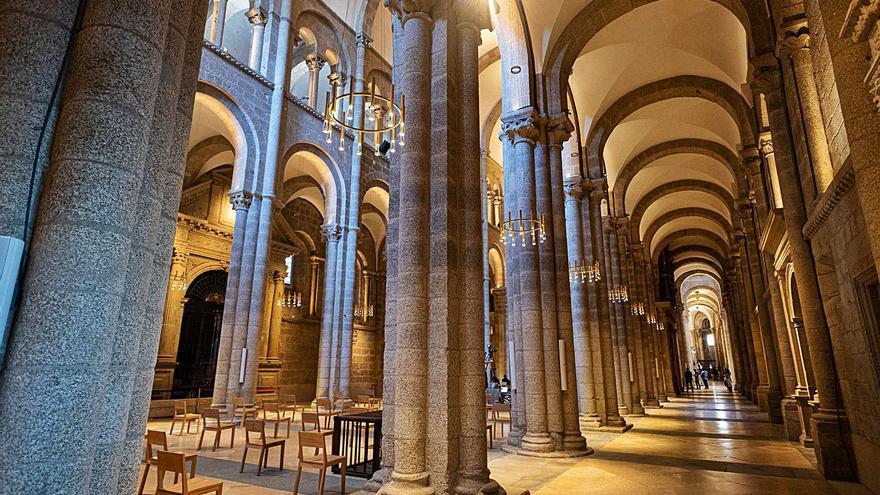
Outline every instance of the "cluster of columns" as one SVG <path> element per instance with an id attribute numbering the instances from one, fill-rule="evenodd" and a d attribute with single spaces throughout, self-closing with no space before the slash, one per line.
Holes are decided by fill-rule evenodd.
<path id="1" fill-rule="evenodd" d="M 388 297 L 386 302 L 383 467 L 369 488 L 386 494 L 439 493 L 504 493 L 488 476 L 485 434 L 484 376 L 483 201 L 479 140 L 478 48 L 481 28 L 489 22 L 485 4 L 441 0 L 425 1 L 385 2 L 394 14 L 394 79 L 407 104 L 407 144 L 391 159 L 391 199 L 388 236 Z"/>
<path id="2" fill-rule="evenodd" d="M 24 137 L 12 145 L 17 152 L 31 160 L 36 153 L 44 158 L 45 174 L 29 249 L 29 263 L 21 290 L 21 303 L 12 329 L 0 384 L 0 402 L 6 420 L 0 426 L 0 439 L 17 462 L 2 464 L 0 475 L 8 492 L 26 492 L 35 486 L 52 493 L 134 493 L 160 331 L 194 98 L 206 11 L 200 1 L 94 1 L 80 11 L 80 1 L 55 2 L 49 12 L 38 3 L 7 8 L 19 29 L 7 29 L 9 47 L 0 58 L 15 89 L 2 93 L 0 120 L 10 136 Z M 36 137 L 42 124 L 54 130 L 38 150 Z M 27 192 L 29 176 L 11 175 L 10 180 L 24 179 L 13 187 Z M 30 93 L 21 107 L 6 95 Z M 46 123 L 16 114 L 26 108 L 28 115 L 50 116 Z M 63 90 L 53 98 L 51 81 L 63 81 Z M 75 457 L 70 454 L 75 445 L 87 445 Z M 42 64 L 33 65 L 33 53 L 41 53 Z M 69 61 L 64 54 L 70 42 Z"/>

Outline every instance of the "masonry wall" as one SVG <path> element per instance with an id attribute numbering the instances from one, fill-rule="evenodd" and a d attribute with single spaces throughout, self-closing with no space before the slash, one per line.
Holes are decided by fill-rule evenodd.
<path id="1" fill-rule="evenodd" d="M 280 394 L 294 394 L 298 402 L 310 401 L 315 398 L 320 331 L 320 321 L 310 320 L 284 320 L 281 327 L 280 358 L 282 363 L 280 381 Z"/>

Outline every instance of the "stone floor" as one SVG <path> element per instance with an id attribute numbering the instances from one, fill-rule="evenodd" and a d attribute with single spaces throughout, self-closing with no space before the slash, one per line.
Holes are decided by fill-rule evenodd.
<path id="1" fill-rule="evenodd" d="M 750 401 L 727 394 L 721 386 L 667 402 L 662 409 L 650 409 L 648 417 L 632 419 L 636 426 L 626 434 L 590 433 L 587 443 L 597 451 L 593 456 L 576 459 L 549 459 L 525 457 L 502 453 L 500 438 L 489 452 L 489 466 L 493 477 L 513 495 L 529 491 L 535 495 L 580 494 L 636 494 L 653 493 L 676 494 L 817 494 L 870 495 L 861 485 L 826 482 L 816 470 L 809 451 L 783 439 L 781 426 L 770 424 Z M 235 449 L 229 449 L 227 436 L 216 453 L 211 453 L 209 444 L 199 452 L 198 474 L 224 480 L 224 495 L 274 494 L 291 493 L 295 471 L 296 447 L 295 434 L 288 441 L 284 472 L 277 471 L 278 453 L 271 454 L 268 468 L 261 477 L 256 476 L 256 453 L 245 468 L 245 474 L 238 473 L 242 454 L 243 434 L 239 430 Z M 169 436 L 171 449 L 195 452 L 198 435 Z M 300 488 L 300 494 L 317 494 L 317 474 L 307 474 Z M 339 476 L 330 475 L 325 494 L 339 494 Z M 346 491 L 350 493 L 363 486 L 363 480 L 349 477 Z M 155 485 L 155 473 L 150 472 L 146 493 L 152 493 Z M 167 430 L 170 422 L 150 422 L 149 427 Z"/>

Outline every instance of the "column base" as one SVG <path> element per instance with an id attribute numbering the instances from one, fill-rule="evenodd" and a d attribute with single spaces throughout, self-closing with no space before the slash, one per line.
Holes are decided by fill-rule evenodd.
<path id="1" fill-rule="evenodd" d="M 593 454 L 594 450 L 590 447 L 588 447 L 584 450 L 568 450 L 541 452 L 534 451 L 508 445 L 502 447 L 502 451 L 507 453 L 529 457 L 552 458 L 567 458 L 588 456 Z"/>
<path id="2" fill-rule="evenodd" d="M 661 408 L 663 407 L 659 400 L 656 398 L 646 398 L 644 402 L 644 408 Z"/>
<path id="3" fill-rule="evenodd" d="M 756 394 L 758 407 L 761 412 L 769 412 L 769 405 L 768 396 L 770 392 L 769 385 L 759 385 L 756 389 Z"/>
<path id="4" fill-rule="evenodd" d="M 630 415 L 629 414 L 629 409 L 628 405 L 624 404 L 622 404 L 618 406 L 618 414 L 622 416 Z"/>
<path id="5" fill-rule="evenodd" d="M 796 400 L 791 397 L 787 397 L 782 400 L 780 405 L 786 438 L 791 442 L 796 442 L 800 441 L 800 437 L 802 432 L 802 428 L 798 411 L 798 405 Z"/>
<path id="6" fill-rule="evenodd" d="M 579 432 L 567 432 L 563 434 L 563 439 L 562 441 L 563 449 L 569 451 L 587 451 L 588 449 L 586 438 Z"/>
<path id="7" fill-rule="evenodd" d="M 597 429 L 601 428 L 602 424 L 601 418 L 597 415 L 593 414 L 581 414 L 579 417 L 579 423 L 581 431 L 600 431 Z"/>
<path id="8" fill-rule="evenodd" d="M 631 411 L 628 416 L 636 417 L 640 417 L 645 416 L 645 412 L 643 407 L 640 402 L 634 402 L 631 407 Z"/>
<path id="9" fill-rule="evenodd" d="M 429 473 L 425 472 L 410 474 L 402 474 L 395 471 L 391 473 L 391 481 L 380 488 L 377 495 L 432 495 L 435 493 L 433 488 L 428 485 Z"/>
<path id="10" fill-rule="evenodd" d="M 812 434 L 811 418 L 813 413 L 813 408 L 810 396 L 806 395 L 798 395 L 794 397 L 797 402 L 797 409 L 799 421 L 801 429 L 799 441 L 803 447 L 810 448 L 814 447 L 814 442 Z"/>
<path id="11" fill-rule="evenodd" d="M 752 401 L 753 403 L 758 404 L 759 404 L 758 392 L 758 385 L 754 384 L 756 385 L 752 385 L 749 391 L 749 397 Z"/>
<path id="12" fill-rule="evenodd" d="M 461 480 L 454 490 L 454 493 L 458 495 L 506 495 L 506 491 L 495 481 L 490 479 L 488 482 L 480 480 L 466 478 Z"/>
<path id="13" fill-rule="evenodd" d="M 829 410 L 820 408 L 811 418 L 811 427 L 815 444 L 818 471 L 828 480 L 845 481 L 858 481 L 855 462 L 852 456 L 852 444 L 849 420 L 844 410 Z"/>
<path id="14" fill-rule="evenodd" d="M 552 439 L 549 433 L 532 433 L 527 432 L 523 435 L 520 445 L 521 450 L 537 453 L 543 453 L 550 452 L 554 450 Z"/>

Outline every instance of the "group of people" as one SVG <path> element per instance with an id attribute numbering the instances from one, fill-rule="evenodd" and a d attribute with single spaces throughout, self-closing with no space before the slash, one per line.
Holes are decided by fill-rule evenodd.
<path id="1" fill-rule="evenodd" d="M 695 364 L 693 372 L 688 365 L 684 371 L 685 385 L 685 391 L 691 391 L 698 390 L 702 388 L 708 389 L 710 375 L 713 380 L 719 379 L 719 369 L 710 364 L 708 368 L 703 368 L 702 364 Z M 731 378 L 731 373 L 728 368 L 724 368 L 721 373 L 724 384 L 730 393 L 733 389 Z"/>

